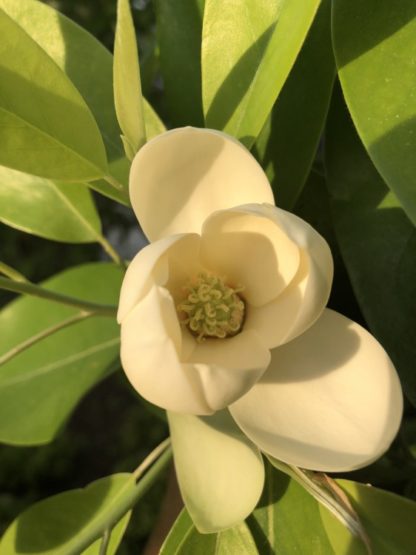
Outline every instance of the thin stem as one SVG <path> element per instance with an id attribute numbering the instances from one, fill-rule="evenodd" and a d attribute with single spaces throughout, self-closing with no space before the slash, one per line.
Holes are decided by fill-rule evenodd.
<path id="1" fill-rule="evenodd" d="M 102 541 L 100 545 L 99 555 L 106 555 L 109 544 L 111 533 L 110 529 L 106 529 L 102 537 Z"/>
<path id="2" fill-rule="evenodd" d="M 90 312 L 80 312 L 48 328 L 47 328 L 23 341 L 8 351 L 0 357 L 0 366 L 7 362 L 36 343 L 57 332 L 69 326 L 94 315 Z"/>
<path id="3" fill-rule="evenodd" d="M 124 269 L 126 269 L 126 265 L 124 261 L 110 243 L 103 235 L 99 235 L 98 237 L 97 235 L 97 240 L 113 261 Z"/>
<path id="4" fill-rule="evenodd" d="M 170 445 L 171 439 L 168 437 L 157 446 L 144 460 L 136 469 L 133 473 L 136 479 L 137 483 L 141 477 L 145 472 L 160 456 Z"/>
<path id="5" fill-rule="evenodd" d="M 105 316 L 114 317 L 117 311 L 117 307 L 112 305 L 107 305 L 86 301 L 49 290 L 29 282 L 25 283 L 13 281 L 12 279 L 5 278 L 0 276 L 0 289 L 3 289 L 21 294 L 25 294 L 49 300 L 70 306 L 79 308 L 90 313 Z"/>
<path id="6" fill-rule="evenodd" d="M 120 191 L 124 189 L 123 185 L 119 182 L 112 176 L 111 175 L 107 175 L 102 178 L 106 181 L 106 182 L 116 189 Z"/>
<path id="7" fill-rule="evenodd" d="M 22 274 L 13 268 L 6 264 L 2 262 L 0 262 L 0 273 L 4 274 L 6 276 L 14 281 L 23 282 L 28 282 L 27 278 Z"/>

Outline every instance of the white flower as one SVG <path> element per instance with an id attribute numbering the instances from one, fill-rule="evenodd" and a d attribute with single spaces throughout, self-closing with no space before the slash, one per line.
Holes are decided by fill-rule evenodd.
<path id="1" fill-rule="evenodd" d="M 133 209 L 151 244 L 140 251 L 128 268 L 121 291 L 118 318 L 121 325 L 121 356 L 123 367 L 134 388 L 147 400 L 168 410 L 176 467 L 184 500 L 199 530 L 207 532 L 231 526 L 245 518 L 257 503 L 263 487 L 264 473 L 260 450 L 287 463 L 309 469 L 328 471 L 347 471 L 369 464 L 388 448 L 397 431 L 402 414 L 402 394 L 397 375 L 385 351 L 365 329 L 326 307 L 334 271 L 328 244 L 307 222 L 276 207 L 266 175 L 250 153 L 237 141 L 218 131 L 183 128 L 164 133 L 143 146 L 133 161 L 130 177 L 130 195 Z"/>

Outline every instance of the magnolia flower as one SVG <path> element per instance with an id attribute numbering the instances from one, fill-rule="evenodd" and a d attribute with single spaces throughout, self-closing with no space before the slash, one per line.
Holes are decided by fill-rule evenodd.
<path id="1" fill-rule="evenodd" d="M 151 244 L 142 249 L 130 264 L 121 289 L 118 319 L 121 324 L 121 361 L 129 381 L 142 397 L 167 410 L 178 480 L 185 503 L 197 527 L 204 532 L 216 531 L 239 523 L 255 508 L 262 491 L 265 476 L 261 452 L 292 465 L 320 471 L 349 471 L 371 463 L 388 448 L 397 431 L 402 414 L 402 394 L 397 375 L 386 352 L 364 328 L 326 307 L 334 269 L 328 244 L 307 222 L 275 206 L 268 179 L 252 155 L 236 140 L 218 131 L 186 128 L 166 132 L 147 143 L 133 159 L 130 176 L 130 196 L 133 209 Z"/>

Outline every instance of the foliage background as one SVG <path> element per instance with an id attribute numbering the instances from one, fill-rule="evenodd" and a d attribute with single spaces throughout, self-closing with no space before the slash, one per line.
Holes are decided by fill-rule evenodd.
<path id="1" fill-rule="evenodd" d="M 120 371 L 104 381 L 89 394 L 77 408 L 64 430 L 54 442 L 44 447 L 24 448 L 0 446 L 0 534 L 19 512 L 36 501 L 62 491 L 82 486 L 102 476 L 125 470 L 132 470 L 167 433 L 166 426 L 145 409 Z M 1 258 L 20 270 L 30 279 L 37 282 L 66 268 L 88 261 L 106 258 L 98 245 L 70 245 L 48 241 L 18 232 L 0 223 L 0 239 Z M 294 210 L 318 229 L 328 240 L 333 251 L 336 267 L 335 279 L 330 306 L 360 323 L 364 323 L 334 237 L 326 187 L 320 168 L 322 161 L 319 152 L 311 176 Z M 407 404 L 404 428 L 387 455 L 370 467 L 355 473 L 348 474 L 348 478 L 373 484 L 416 500 L 416 462 L 407 445 L 416 445 L 416 412 Z M 160 75 L 153 4 L 146 0 L 134 0 L 132 4 L 135 22 L 139 35 L 143 92 L 168 128 L 172 120 L 163 93 L 163 82 Z M 111 50 L 113 44 L 116 15 L 116 4 L 114 0 L 51 0 L 47 2 L 91 32 Z M 144 242 L 131 211 L 99 195 L 94 195 L 102 220 L 104 233 L 124 257 L 131 258 Z M 120 555 L 140 552 L 150 530 L 159 506 L 164 486 L 163 482 L 152 489 L 137 507 L 120 551 Z M 12 296 L 0 291 L 0 303 L 5 304 Z"/>

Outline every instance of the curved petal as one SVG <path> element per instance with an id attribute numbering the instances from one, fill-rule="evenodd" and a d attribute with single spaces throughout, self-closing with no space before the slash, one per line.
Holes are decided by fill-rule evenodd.
<path id="1" fill-rule="evenodd" d="M 213 412 L 207 405 L 201 392 L 198 377 L 189 366 L 183 365 L 179 359 L 179 354 L 182 348 L 182 336 L 173 300 L 167 290 L 161 287 L 152 286 L 147 294 L 128 314 L 122 321 L 121 330 L 121 360 L 123 368 L 129 380 L 138 393 L 150 402 L 163 408 L 180 412 L 198 414 L 209 414 Z"/>
<path id="2" fill-rule="evenodd" d="M 255 332 L 244 331 L 237 335 L 224 340 L 220 339 L 208 339 L 202 343 L 195 343 L 195 347 L 187 361 L 192 366 L 193 370 L 199 377 L 202 392 L 208 407 L 214 411 L 225 408 L 246 393 L 260 378 L 269 365 L 271 358 L 270 351 L 264 346 Z"/>
<path id="3" fill-rule="evenodd" d="M 183 272 L 188 276 L 198 273 L 197 265 L 200 238 L 197 234 L 180 234 L 182 235 L 171 236 L 146 246 L 132 260 L 127 270 L 121 287 L 117 318 L 119 323 L 149 290 L 153 284 L 164 285 L 169 281 L 171 286 L 175 288 L 176 282 L 185 280 Z M 182 271 L 183 267 L 187 269 Z"/>
<path id="4" fill-rule="evenodd" d="M 209 417 L 198 417 L 168 412 L 175 466 L 182 497 L 196 527 L 202 533 L 216 532 L 233 526 L 243 521 L 254 509 L 262 492 L 264 481 L 264 468 L 261 455 L 258 450 L 241 432 L 235 424 L 226 410 Z"/>
<path id="5" fill-rule="evenodd" d="M 254 329 L 269 348 L 274 348 L 293 339 L 304 332 L 308 328 L 318 319 L 325 307 L 329 297 L 333 275 L 333 265 L 332 256 L 328 245 L 321 235 L 302 219 L 294 215 L 274 207 L 261 206 L 253 208 L 258 212 L 262 213 L 276 221 L 292 241 L 299 245 L 300 257 L 296 275 L 283 292 L 270 302 L 262 306 L 252 306 L 247 313 L 245 329 Z"/>
<path id="6" fill-rule="evenodd" d="M 275 219 L 270 219 L 268 210 L 263 214 L 263 206 L 256 208 L 252 204 L 231 209 L 217 212 L 207 219 L 203 227 L 201 239 L 201 259 L 206 267 L 227 278 L 232 284 L 244 286 L 243 296 L 251 305 L 260 306 L 272 300 L 284 290 L 296 274 L 299 264 L 299 248 L 278 224 Z M 280 210 L 275 207 L 269 207 L 279 213 Z"/>
<path id="7" fill-rule="evenodd" d="M 265 202 L 274 203 L 273 195 L 266 176 L 257 161 L 243 145 L 231 137 L 219 131 L 187 127 L 166 132 L 149 141 L 136 155 L 131 166 L 129 187 L 132 206 L 145 234 L 152 241 L 175 233 L 192 232 L 199 232 L 204 221 L 213 211 L 251 202 Z"/>
<path id="8" fill-rule="evenodd" d="M 231 414 L 250 439 L 263 451 L 287 463 L 305 468 L 324 471 L 343 471 L 352 470 L 369 464 L 386 451 L 397 432 L 401 419 L 403 399 L 399 380 L 390 359 L 377 341 L 362 327 L 337 313 L 327 309 L 318 321 L 304 335 L 272 352 L 272 363 L 263 377 L 249 392 L 230 407 Z"/>

